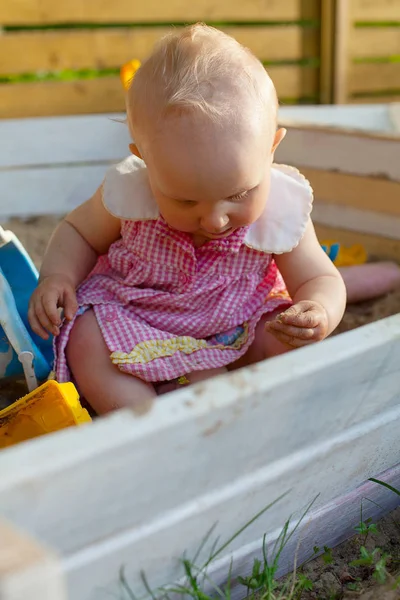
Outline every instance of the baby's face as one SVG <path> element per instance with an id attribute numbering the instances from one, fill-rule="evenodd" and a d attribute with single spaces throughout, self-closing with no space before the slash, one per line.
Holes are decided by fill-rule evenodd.
<path id="1" fill-rule="evenodd" d="M 268 196 L 270 184 L 270 172 L 274 143 L 273 136 L 256 115 L 237 120 L 229 127 L 219 127 L 198 115 L 184 115 L 179 117 L 171 116 L 164 121 L 155 135 L 144 141 L 141 149 L 148 168 L 150 184 L 161 213 L 168 224 L 174 229 L 191 234 L 200 240 L 217 239 L 228 236 L 236 229 L 254 223 L 263 212 Z"/>

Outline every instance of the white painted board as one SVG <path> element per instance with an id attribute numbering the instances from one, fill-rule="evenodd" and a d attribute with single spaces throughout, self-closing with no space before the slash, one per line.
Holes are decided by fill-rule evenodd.
<path id="1" fill-rule="evenodd" d="M 4 221 L 12 216 L 59 215 L 66 214 L 91 197 L 99 186 L 110 163 L 101 163 L 93 165 L 56 166 L 52 168 L 32 168 L 24 170 L 12 170 L 0 172 L 0 220 Z"/>
<path id="2" fill-rule="evenodd" d="M 43 118 L 19 120 L 0 120 L 0 220 L 4 221 L 12 216 L 33 216 L 43 214 L 63 215 L 91 196 L 99 185 L 108 166 L 117 162 L 129 154 L 128 147 L 130 140 L 126 125 L 122 122 L 123 114 Z M 276 161 L 300 167 L 337 170 L 358 175 L 375 175 L 400 181 L 400 164 L 397 158 L 400 152 L 400 137 L 367 136 L 360 129 L 385 132 L 387 128 L 386 116 L 393 123 L 394 108 L 386 105 L 355 107 L 281 107 L 281 121 L 289 127 L 288 136 L 276 153 Z M 336 129 L 327 130 L 307 127 L 308 122 L 314 125 L 345 126 L 352 122 L 353 134 Z"/>
<path id="3" fill-rule="evenodd" d="M 400 182 L 400 137 L 375 137 L 367 136 L 362 132 L 342 132 L 338 130 L 331 130 L 304 128 L 294 125 L 288 129 L 287 137 L 278 148 L 276 154 L 276 161 L 295 166 L 299 168 L 304 167 L 335 171 L 335 170 L 355 175 L 387 178 Z"/>
<path id="4" fill-rule="evenodd" d="M 100 600 L 115 588 L 119 569 L 124 563 L 135 591 L 139 591 L 141 568 L 155 574 L 153 585 L 163 584 L 179 574 L 178 557 L 186 550 L 193 555 L 207 530 L 218 520 L 216 534 L 225 539 L 263 507 L 289 489 L 290 494 L 243 534 L 231 551 L 259 540 L 263 532 L 272 532 L 319 493 L 316 508 L 348 492 L 360 483 L 399 462 L 400 387 L 399 383 L 400 315 L 307 348 L 160 398 L 148 415 L 140 418 L 126 410 L 81 429 L 67 431 L 8 449 L 0 453 L 0 514 L 59 551 L 63 559 L 73 600 Z"/>
<path id="5" fill-rule="evenodd" d="M 116 161 L 128 154 L 129 134 L 126 126 L 122 121 L 126 118 L 123 113 L 109 114 L 0 120 L 0 168 L 11 167 L 20 167 L 98 161 Z M 390 112 L 394 110 L 390 105 L 330 106 L 281 106 L 279 112 L 280 122 L 284 125 L 304 124 L 351 128 L 357 130 L 386 133 L 396 130 Z"/>
<path id="6" fill-rule="evenodd" d="M 369 132 L 384 133 L 392 133 L 396 130 L 391 115 L 392 105 L 382 104 L 370 105 L 366 104 L 364 105 L 321 105 L 299 106 L 281 106 L 279 110 L 279 120 L 281 125 L 301 124 L 316 125 L 327 127 L 345 128 Z M 399 106 L 394 103 L 394 106 Z"/>
<path id="7" fill-rule="evenodd" d="M 127 126 L 122 122 L 126 116 L 122 114 L 102 114 L 94 115 L 17 119 L 0 120 L 0 169 L 15 167 L 21 168 L 31 166 L 74 164 L 85 162 L 102 161 L 117 161 L 129 153 L 128 147 L 130 140 Z"/>

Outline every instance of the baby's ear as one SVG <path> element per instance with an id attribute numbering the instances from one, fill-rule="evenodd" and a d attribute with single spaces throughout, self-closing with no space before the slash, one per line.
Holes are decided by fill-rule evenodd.
<path id="1" fill-rule="evenodd" d="M 276 133 L 274 139 L 272 148 L 271 153 L 272 157 L 272 161 L 274 157 L 274 154 L 279 145 L 285 137 L 287 132 L 287 130 L 283 128 L 279 128 Z"/>
<path id="2" fill-rule="evenodd" d="M 129 148 L 132 154 L 136 156 L 141 159 L 142 159 L 141 153 L 136 145 L 137 144 L 132 143 L 130 145 L 129 143 Z"/>

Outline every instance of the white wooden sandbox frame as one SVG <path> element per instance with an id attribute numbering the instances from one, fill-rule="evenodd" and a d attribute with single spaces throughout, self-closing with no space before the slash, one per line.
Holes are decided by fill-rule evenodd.
<path id="1" fill-rule="evenodd" d="M 314 546 L 333 546 L 349 536 L 359 520 L 362 498 L 365 518 L 379 516 L 395 507 L 399 500 L 390 491 L 366 481 L 376 475 L 400 488 L 400 375 L 400 314 L 316 345 L 174 393 L 156 403 L 148 414 L 139 417 L 126 410 L 98 420 L 90 426 L 66 430 L 0 452 L 0 581 L 0 600 L 102 600 L 117 592 L 120 567 L 125 566 L 127 579 L 137 595 L 144 594 L 139 572 L 145 570 L 153 587 L 173 581 L 181 575 L 179 560 L 185 550 L 192 557 L 212 524 L 217 524 L 204 555 L 217 535 L 223 542 L 270 502 L 289 492 L 240 536 L 209 571 L 216 582 L 224 584 L 233 557 L 233 576 L 246 574 L 261 551 L 263 533 L 274 541 L 290 514 L 298 517 L 312 500 L 316 502 L 282 556 L 281 573 L 291 569 L 296 552 L 300 562 L 311 555 Z M 331 235 L 346 242 L 362 241 L 373 255 L 400 259 L 400 138 L 396 133 L 396 107 L 344 107 L 282 110 L 281 121 L 291 127 L 277 160 L 301 167 L 314 185 L 316 194 L 314 218 L 323 237 Z M 0 217 L 63 213 L 87 198 L 101 180 L 106 166 L 125 156 L 128 140 L 124 126 L 102 116 L 0 121 Z M 337 129 L 338 124 L 351 125 L 353 130 Z M 237 599 L 245 588 L 233 587 Z"/>

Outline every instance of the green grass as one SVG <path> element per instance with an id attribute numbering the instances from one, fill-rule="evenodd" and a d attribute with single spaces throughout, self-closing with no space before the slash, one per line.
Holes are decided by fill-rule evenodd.
<path id="1" fill-rule="evenodd" d="M 253 524 L 267 511 L 284 498 L 287 494 L 282 496 L 264 508 L 223 544 L 218 547 L 218 540 L 213 544 L 206 560 L 198 566 L 198 562 L 216 527 L 211 528 L 193 558 L 182 557 L 181 561 L 184 577 L 181 582 L 152 589 L 145 573 L 141 573 L 144 596 L 157 600 L 231 600 L 233 587 L 232 570 L 232 561 L 227 572 L 226 583 L 222 589 L 207 573 L 210 563 L 220 556 L 249 526 Z M 313 583 L 296 563 L 296 556 L 294 560 L 293 572 L 284 579 L 277 579 L 280 560 L 283 551 L 310 510 L 316 498 L 304 511 L 294 528 L 290 530 L 291 519 L 288 519 L 273 547 L 268 548 L 265 534 L 262 543 L 261 560 L 255 558 L 250 575 L 236 578 L 235 583 L 243 586 L 243 598 L 251 600 L 302 600 L 304 593 L 313 589 Z M 378 532 L 378 527 L 369 519 L 363 520 L 363 506 L 361 502 L 360 522 L 354 529 L 359 539 L 358 557 L 347 565 L 354 575 L 353 580 L 346 586 L 349 591 L 359 591 L 361 582 L 366 573 L 380 585 L 390 584 L 393 589 L 400 589 L 400 577 L 393 576 L 388 569 L 388 565 L 393 563 L 393 559 L 379 547 L 369 549 L 365 546 L 369 537 Z M 126 577 L 124 568 L 120 568 L 120 586 L 123 597 L 118 600 L 139 600 L 132 590 Z M 322 548 L 314 547 L 314 552 L 306 564 L 319 554 L 325 566 L 335 563 L 332 549 L 327 547 Z M 370 481 L 383 486 L 400 497 L 399 490 L 380 480 L 371 478 Z"/>
<path id="2" fill-rule="evenodd" d="M 217 548 L 218 540 L 213 545 L 207 559 L 201 565 L 197 564 L 199 558 L 214 531 L 214 526 L 206 536 L 192 560 L 185 557 L 181 559 L 184 577 L 180 583 L 162 586 L 153 591 L 145 574 L 141 572 L 141 577 L 145 594 L 154 600 L 161 598 L 166 600 L 190 598 L 194 600 L 231 600 L 232 590 L 232 562 L 228 571 L 225 585 L 222 589 L 208 574 L 208 568 L 212 561 L 219 557 L 248 527 L 254 523 L 268 510 L 288 494 L 284 494 L 261 511 L 224 543 Z M 282 582 L 278 582 L 277 575 L 281 554 L 294 535 L 314 503 L 316 499 L 307 506 L 294 528 L 290 530 L 291 518 L 287 520 L 278 538 L 275 542 L 273 548 L 268 548 L 265 534 L 262 543 L 262 560 L 256 559 L 253 564 L 252 573 L 246 577 L 238 577 L 237 582 L 243 586 L 243 596 L 260 600 L 300 600 L 303 591 L 311 589 L 312 583 L 294 567 L 293 574 Z M 139 600 L 130 587 L 126 577 L 124 567 L 120 572 L 120 582 L 121 590 L 129 600 Z"/>
<path id="3" fill-rule="evenodd" d="M 27 83 L 38 82 L 61 81 L 72 81 L 94 79 L 112 76 L 119 76 L 120 68 L 105 68 L 103 69 L 83 69 L 75 70 L 67 69 L 53 72 L 47 71 L 36 73 L 26 73 L 15 75 L 0 75 L 0 83 L 5 84 Z"/>
<path id="4" fill-rule="evenodd" d="M 396 27 L 400 27 L 400 21 L 381 21 L 375 22 L 365 21 L 367 22 L 362 21 L 358 21 L 353 24 L 357 28 L 375 28 Z"/>
<path id="5" fill-rule="evenodd" d="M 400 63 L 400 55 L 391 55 L 393 56 L 381 57 L 366 57 L 354 58 L 353 61 L 354 64 L 381 64 Z"/>
<path id="6" fill-rule="evenodd" d="M 120 71 L 120 67 L 109 67 L 111 68 L 93 69 L 66 69 L 58 71 L 47 71 L 31 73 L 30 72 L 17 74 L 0 74 L 0 84 L 13 84 L 38 82 L 71 81 L 94 79 L 113 76 L 119 76 Z M 315 68 L 319 66 L 320 62 L 318 58 L 305 58 L 298 60 L 285 60 L 263 61 L 264 67 L 293 66 L 299 66 L 307 68 Z"/>
<path id="7" fill-rule="evenodd" d="M 37 31 L 94 29 L 130 28 L 153 27 L 151 28 L 172 27 L 182 27 L 188 24 L 188 22 L 137 22 L 103 23 L 69 23 L 26 26 L 22 25 L 14 26 L 7 26 L 3 27 L 3 33 L 23 31 L 21 32 Z M 319 20 L 272 21 L 207 21 L 208 25 L 216 27 L 226 27 L 230 26 L 239 27 L 253 27 L 265 26 L 272 27 L 297 26 L 313 28 L 317 28 L 321 25 Z"/>
<path id="8" fill-rule="evenodd" d="M 385 90 L 371 91 L 365 92 L 361 92 L 353 93 L 352 96 L 353 99 L 361 98 L 369 98 L 373 99 L 375 98 L 379 98 L 383 96 L 388 97 L 392 97 L 394 98 L 400 96 L 400 89 L 389 89 Z"/>

